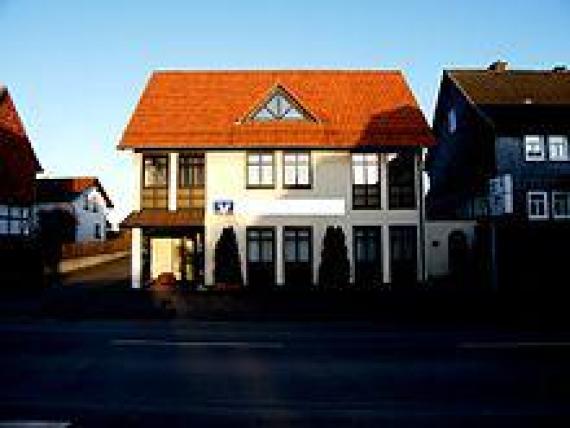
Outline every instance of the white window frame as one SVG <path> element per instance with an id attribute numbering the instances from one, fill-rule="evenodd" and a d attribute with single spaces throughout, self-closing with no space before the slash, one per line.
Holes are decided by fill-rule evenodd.
<path id="1" fill-rule="evenodd" d="M 544 191 L 527 191 L 527 214 L 529 219 L 534 220 L 541 220 L 548 219 L 549 213 L 548 206 L 549 208 L 548 199 L 548 193 Z M 544 214 L 532 214 L 532 202 L 531 200 L 533 196 L 541 196 L 544 207 Z"/>
<path id="2" fill-rule="evenodd" d="M 557 192 L 552 192 L 551 196 L 552 214 L 553 218 L 558 219 L 569 219 L 570 217 L 570 210 L 565 214 L 557 214 L 556 210 L 555 209 L 555 197 L 561 195 L 563 195 L 570 199 L 570 192 L 566 192 L 556 191 Z"/>
<path id="3" fill-rule="evenodd" d="M 548 137 L 549 159 L 555 161 L 569 161 L 568 144 L 568 138 L 564 135 L 550 135 Z M 564 156 L 553 155 L 552 147 L 555 145 L 560 145 L 563 144 L 565 148 L 565 152 Z M 557 140 L 559 141 L 552 141 Z"/>
<path id="4" fill-rule="evenodd" d="M 544 137 L 540 135 L 524 135 L 524 148 L 525 160 L 530 162 L 543 161 L 545 160 L 545 144 Z M 541 154 L 539 157 L 529 157 L 529 151 L 527 147 L 531 144 L 536 144 L 540 144 L 540 148 Z M 538 139 L 538 141 L 528 141 L 532 138 L 533 139 Z"/>

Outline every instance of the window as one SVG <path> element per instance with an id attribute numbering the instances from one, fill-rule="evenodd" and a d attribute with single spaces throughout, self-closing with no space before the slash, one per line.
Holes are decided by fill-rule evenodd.
<path id="1" fill-rule="evenodd" d="M 93 213 L 97 213 L 98 211 L 98 207 L 97 200 L 94 198 L 92 202 L 93 202 L 92 207 L 92 211 Z"/>
<path id="2" fill-rule="evenodd" d="M 283 158 L 284 167 L 283 170 L 283 185 L 287 188 L 310 188 L 311 182 L 310 153 L 306 152 L 298 152 L 296 153 L 284 153 Z"/>
<path id="3" fill-rule="evenodd" d="M 284 261 L 287 263 L 308 263 L 311 259 L 311 229 L 308 227 L 285 227 L 283 232 L 284 238 Z"/>
<path id="4" fill-rule="evenodd" d="M 545 158 L 544 144 L 544 140 L 542 136 L 534 135 L 528 135 L 524 137 L 525 149 L 525 155 L 526 161 L 543 161 Z"/>
<path id="5" fill-rule="evenodd" d="M 570 192 L 552 192 L 552 211 L 553 217 L 557 219 L 566 218 L 570 218 Z"/>
<path id="6" fill-rule="evenodd" d="M 549 159 L 557 161 L 564 161 L 568 160 L 568 142 L 566 136 L 548 136 L 549 155 Z"/>
<path id="7" fill-rule="evenodd" d="M 83 207 L 85 211 L 88 211 L 89 209 L 89 200 L 88 195 L 84 195 L 83 198 Z"/>
<path id="8" fill-rule="evenodd" d="M 4 205 L 0 205 L 0 235 L 25 235 L 29 234 L 29 224 L 28 220 L 29 216 L 29 209 L 22 207 L 12 207 Z"/>
<path id="9" fill-rule="evenodd" d="M 261 152 L 256 153 L 247 153 L 247 188 L 274 188 L 274 157 L 273 153 Z"/>
<path id="10" fill-rule="evenodd" d="M 292 99 L 285 95 L 284 90 L 277 90 L 275 94 L 253 115 L 253 120 L 257 121 L 280 120 L 303 120 L 305 117 L 300 108 Z"/>
<path id="11" fill-rule="evenodd" d="M 100 224 L 96 223 L 94 226 L 94 238 L 98 240 L 102 239 L 101 238 L 101 228 Z"/>
<path id="12" fill-rule="evenodd" d="M 388 182 L 389 204 L 389 209 L 416 209 L 415 174 L 415 159 L 413 153 L 401 153 L 397 154 L 388 155 Z"/>
<path id="13" fill-rule="evenodd" d="M 370 287 L 382 282 L 382 272 L 383 268 L 382 259 L 382 245 L 381 232 L 382 228 L 378 226 L 355 226 L 353 229 L 353 253 L 354 263 L 355 283 L 361 286 Z"/>
<path id="14" fill-rule="evenodd" d="M 545 219 L 548 217 L 547 204 L 547 193 L 540 191 L 533 191 L 527 193 L 527 205 L 528 215 L 529 219 Z"/>
<path id="15" fill-rule="evenodd" d="M 274 230 L 271 228 L 247 228 L 247 261 L 255 263 L 269 263 L 273 262 L 274 238 Z"/>
<path id="16" fill-rule="evenodd" d="M 183 188 L 188 188 L 192 187 L 203 188 L 205 183 L 204 170 L 204 155 L 181 155 L 179 158 L 179 178 L 178 187 Z"/>
<path id="17" fill-rule="evenodd" d="M 456 112 L 454 108 L 450 108 L 448 112 L 448 130 L 450 134 L 452 134 L 456 131 L 457 127 L 457 117 Z"/>
<path id="18" fill-rule="evenodd" d="M 168 181 L 168 160 L 166 156 L 148 156 L 144 158 L 144 188 L 166 188 Z"/>
<path id="19" fill-rule="evenodd" d="M 380 209 L 380 191 L 379 168 L 379 155 L 375 153 L 369 153 L 365 154 L 352 154 L 353 183 L 353 209 Z"/>

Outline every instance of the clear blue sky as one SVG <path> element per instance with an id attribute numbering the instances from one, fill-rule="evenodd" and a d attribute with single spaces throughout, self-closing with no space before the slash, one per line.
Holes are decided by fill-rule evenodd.
<path id="1" fill-rule="evenodd" d="M 153 69 L 320 68 L 394 68 L 403 70 L 426 116 L 430 119 L 442 69 L 446 67 L 482 67 L 499 58 L 508 60 L 514 67 L 549 68 L 556 64 L 570 64 L 570 0 L 514 1 L 355 1 L 197 1 L 62 1 L 0 0 L 0 81 L 9 87 L 44 169 L 51 175 L 98 175 L 118 206 L 114 218 L 125 216 L 130 204 L 129 159 L 114 150 L 150 73 Z"/>

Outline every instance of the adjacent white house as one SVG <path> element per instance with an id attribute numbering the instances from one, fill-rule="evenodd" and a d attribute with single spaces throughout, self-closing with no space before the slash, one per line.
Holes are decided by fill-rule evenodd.
<path id="1" fill-rule="evenodd" d="M 37 200 L 35 210 L 36 221 L 39 225 L 42 213 L 57 210 L 62 210 L 69 213 L 75 221 L 75 229 L 73 236 L 75 242 L 96 241 L 105 241 L 108 227 L 107 217 L 109 210 L 113 208 L 113 204 L 97 177 L 67 177 L 65 178 L 44 178 L 38 179 L 36 192 Z"/>
<path id="2" fill-rule="evenodd" d="M 157 72 L 153 74 L 125 131 L 119 149 L 131 151 L 133 162 L 133 211 L 122 224 L 132 229 L 132 286 L 138 287 L 164 273 L 172 273 L 179 280 L 207 286 L 214 285 L 214 248 L 224 227 L 232 226 L 236 233 L 244 277 L 247 284 L 282 285 L 292 283 L 316 284 L 326 226 L 340 226 L 345 235 L 353 283 L 380 282 L 395 284 L 424 278 L 422 250 L 422 148 L 433 144 L 430 129 L 400 71 L 376 71 L 305 70 L 301 71 L 189 71 Z"/>

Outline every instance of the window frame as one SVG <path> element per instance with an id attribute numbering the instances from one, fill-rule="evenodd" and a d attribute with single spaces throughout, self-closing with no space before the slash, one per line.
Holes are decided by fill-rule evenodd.
<path id="1" fill-rule="evenodd" d="M 552 217 L 555 219 L 570 219 L 570 192 L 566 191 L 555 191 L 551 192 L 551 207 Z M 566 214 L 557 214 L 555 207 L 556 207 L 555 202 L 555 197 L 561 195 L 566 196 L 567 200 L 567 205 L 568 209 Z"/>
<path id="2" fill-rule="evenodd" d="M 180 153 L 178 157 L 178 168 L 177 187 L 180 189 L 190 189 L 205 188 L 205 159 L 204 155 L 193 153 Z M 185 167 L 190 169 L 191 184 L 182 184 L 183 170 Z M 200 167 L 202 170 L 201 183 L 196 184 L 196 178 L 200 175 L 196 172 Z"/>
<path id="3" fill-rule="evenodd" d="M 168 189 L 169 185 L 170 168 L 169 161 L 169 156 L 166 154 L 143 154 L 142 181 L 142 188 L 147 189 Z M 164 185 L 147 185 L 145 180 L 146 176 L 146 161 L 149 159 L 155 160 L 160 159 L 164 159 L 166 162 L 166 179 Z"/>
<path id="4" fill-rule="evenodd" d="M 282 157 L 282 185 L 284 189 L 312 189 L 313 178 L 312 157 L 310 151 L 284 151 Z M 299 155 L 308 155 L 308 184 L 299 184 Z M 295 178 L 295 184 L 288 184 L 285 182 L 286 172 L 286 156 L 294 156 Z"/>
<path id="5" fill-rule="evenodd" d="M 351 160 L 350 165 L 351 171 L 352 193 L 352 210 L 382 210 L 382 192 L 381 179 L 382 159 L 380 153 L 368 152 L 351 152 Z M 376 184 L 355 184 L 355 155 L 371 155 L 371 154 L 375 155 L 377 162 L 377 175 L 378 179 Z M 367 202 L 363 205 L 356 205 L 356 191 L 357 185 L 364 190 L 364 194 L 358 196 L 363 199 Z M 375 196 L 370 194 L 370 188 L 377 187 L 377 197 L 378 201 L 377 204 L 370 204 L 369 199 Z M 367 163 L 363 162 L 361 166 L 364 170 L 365 181 L 368 181 L 367 172 Z"/>
<path id="6" fill-rule="evenodd" d="M 257 151 L 247 151 L 245 155 L 246 155 L 245 169 L 246 181 L 246 189 L 275 189 L 276 177 L 275 153 L 272 151 L 265 151 L 261 150 Z M 271 155 L 271 165 L 272 175 L 271 173 L 272 180 L 272 184 L 262 184 L 262 170 L 264 165 L 261 158 L 265 155 Z M 250 183 L 250 177 L 249 173 L 250 169 L 250 166 L 257 166 L 259 173 L 259 184 L 254 184 Z M 250 156 L 259 156 L 259 164 L 250 164 Z"/>
<path id="7" fill-rule="evenodd" d="M 523 136 L 523 145 L 525 161 L 530 162 L 541 162 L 546 160 L 546 151 L 545 138 L 543 135 L 533 134 L 528 134 Z M 537 142 L 530 142 L 527 140 L 531 138 L 538 138 L 538 144 L 540 144 L 541 149 L 541 153 L 540 157 L 529 157 L 529 154 L 527 148 L 529 144 L 537 144 Z"/>
<path id="8" fill-rule="evenodd" d="M 288 263 L 308 263 L 312 265 L 313 257 L 313 230 L 312 226 L 284 226 L 282 229 L 282 243 L 283 260 L 284 266 Z M 286 234 L 288 233 L 293 233 L 294 235 L 295 257 L 294 261 L 287 260 L 286 253 L 286 243 L 287 239 Z M 299 260 L 299 251 L 301 239 L 300 238 L 300 233 L 307 233 L 308 251 L 308 260 L 304 261 Z"/>
<path id="9" fill-rule="evenodd" d="M 450 135 L 454 134 L 457 130 L 457 113 L 455 107 L 451 106 L 453 107 L 450 107 L 447 113 L 447 128 L 448 132 Z"/>
<path id="10" fill-rule="evenodd" d="M 276 227 L 272 226 L 246 226 L 246 265 L 250 263 L 261 263 L 265 264 L 270 263 L 276 266 L 277 257 L 276 252 L 277 242 Z M 263 242 L 271 242 L 271 260 L 267 261 L 263 256 Z M 254 242 L 257 247 L 258 255 L 257 260 L 251 260 L 250 242 Z M 263 233 L 266 232 L 271 232 L 271 238 L 266 238 Z M 252 233 L 257 233 L 257 238 L 252 240 L 251 236 Z"/>
<path id="11" fill-rule="evenodd" d="M 544 191 L 527 191 L 527 216 L 529 220 L 545 220 L 549 218 L 549 209 L 548 192 Z M 544 214 L 540 215 L 532 213 L 532 202 L 531 200 L 533 196 L 541 196 L 544 207 Z"/>
<path id="12" fill-rule="evenodd" d="M 565 135 L 547 135 L 548 151 L 549 161 L 561 162 L 569 161 L 569 146 L 568 137 Z M 563 157 L 557 156 L 553 156 L 551 147 L 554 145 L 559 145 L 562 143 L 565 147 L 565 156 Z M 553 144 L 551 140 L 559 137 L 560 141 Z"/>
<path id="13" fill-rule="evenodd" d="M 28 236 L 30 233 L 30 208 L 25 206 L 19 206 L 3 205 L 4 210 L 0 213 L 0 222 L 3 222 L 6 226 L 6 232 L 0 232 L 0 236 Z M 17 230 L 13 230 L 12 225 L 18 223 Z M 16 210 L 19 214 L 15 214 Z"/>

